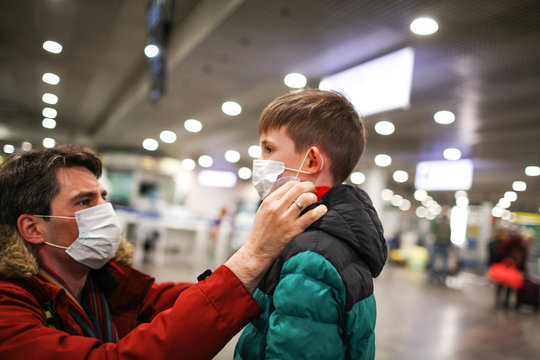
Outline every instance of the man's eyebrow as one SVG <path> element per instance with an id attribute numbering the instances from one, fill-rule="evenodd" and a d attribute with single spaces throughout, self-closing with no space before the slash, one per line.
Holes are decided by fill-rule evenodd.
<path id="1" fill-rule="evenodd" d="M 72 197 L 72 200 L 77 200 L 82 198 L 91 197 L 95 196 L 99 192 L 95 191 L 82 191 L 84 192 L 80 192 Z M 100 196 L 105 197 L 107 196 L 107 192 L 108 191 L 104 190 L 99 193 L 100 194 Z"/>

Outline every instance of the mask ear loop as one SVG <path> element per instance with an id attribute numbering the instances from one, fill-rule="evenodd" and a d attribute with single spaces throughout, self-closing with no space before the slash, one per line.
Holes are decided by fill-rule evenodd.
<path id="1" fill-rule="evenodd" d="M 306 173 L 310 174 L 311 173 L 307 172 L 301 170 L 309 154 L 310 150 L 309 148 L 308 151 L 307 151 L 305 156 L 297 172 L 296 177 L 299 177 L 300 172 Z"/>

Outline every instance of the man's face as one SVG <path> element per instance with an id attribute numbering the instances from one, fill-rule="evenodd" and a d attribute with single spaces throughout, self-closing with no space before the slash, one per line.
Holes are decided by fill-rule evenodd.
<path id="1" fill-rule="evenodd" d="M 74 217 L 74 212 L 106 203 L 105 199 L 106 195 L 106 191 L 101 185 L 93 174 L 87 169 L 83 167 L 73 167 L 71 168 L 62 168 L 58 169 L 56 174 L 60 191 L 51 201 L 51 215 L 56 216 L 67 216 Z M 42 218 L 42 222 L 43 235 L 46 241 L 58 245 L 68 247 L 78 236 L 78 229 L 76 221 L 72 219 L 65 219 L 51 218 L 46 221 Z"/>
<path id="2" fill-rule="evenodd" d="M 286 134 L 285 127 L 281 127 L 279 130 L 275 129 L 271 129 L 260 135 L 260 139 L 261 155 L 259 159 L 264 160 L 270 160 L 283 162 L 285 163 L 285 167 L 293 169 L 299 169 L 305 156 L 305 153 L 297 153 L 295 150 L 295 145 L 292 139 Z M 284 175 L 287 176 L 296 176 L 297 173 L 289 170 L 285 170 Z M 301 172 L 298 177 L 302 178 Z"/>

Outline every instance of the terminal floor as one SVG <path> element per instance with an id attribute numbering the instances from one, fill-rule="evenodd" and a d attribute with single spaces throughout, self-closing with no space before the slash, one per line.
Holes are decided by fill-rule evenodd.
<path id="1" fill-rule="evenodd" d="M 484 278 L 464 272 L 454 278 L 449 278 L 446 286 L 429 283 L 425 273 L 387 265 L 380 277 L 375 280 L 375 291 L 378 307 L 378 314 L 376 332 L 376 360 L 412 359 L 419 360 L 425 359 L 488 360 L 540 359 L 540 314 L 536 314 L 528 309 L 518 311 L 495 308 L 493 299 L 494 289 Z M 192 269 L 173 266 L 138 266 L 144 271 L 155 276 L 158 281 L 193 281 L 199 272 Z M 214 358 L 217 359 L 232 359 L 238 335 Z"/>

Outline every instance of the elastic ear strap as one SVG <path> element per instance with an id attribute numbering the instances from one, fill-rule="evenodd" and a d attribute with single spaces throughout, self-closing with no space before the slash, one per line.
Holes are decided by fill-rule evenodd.
<path id="1" fill-rule="evenodd" d="M 75 217 L 61 216 L 42 215 L 34 215 L 34 216 L 42 218 L 53 218 L 70 219 L 76 219 Z"/>
<path id="2" fill-rule="evenodd" d="M 298 167 L 298 172 L 297 172 L 296 176 L 297 178 L 300 172 L 301 172 L 309 174 L 311 173 L 303 171 L 301 169 L 307 158 L 309 154 L 310 150 L 309 148 L 308 151 L 307 151 L 303 160 L 299 168 Z"/>
<path id="3" fill-rule="evenodd" d="M 66 247 L 54 244 L 47 242 L 43 242 L 46 244 L 50 246 L 62 249 L 68 249 L 68 247 Z"/>

